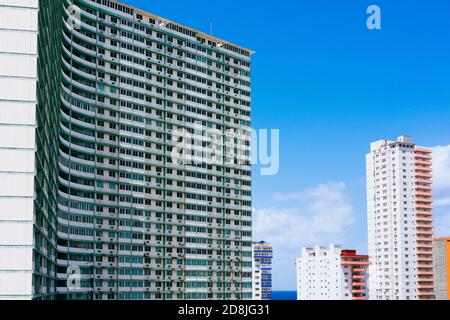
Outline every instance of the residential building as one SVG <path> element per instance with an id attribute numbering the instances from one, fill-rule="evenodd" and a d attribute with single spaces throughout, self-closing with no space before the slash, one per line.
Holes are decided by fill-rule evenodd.
<path id="1" fill-rule="evenodd" d="M 352 300 L 368 300 L 368 294 L 367 285 L 369 275 L 368 276 L 369 256 L 367 255 L 358 255 L 356 250 L 341 250 L 341 264 L 343 267 L 345 277 L 348 273 L 348 280 L 351 281 L 351 294 Z"/>
<path id="2" fill-rule="evenodd" d="M 367 300 L 367 271 L 369 263 L 369 257 L 366 255 L 358 255 L 355 250 L 342 250 L 341 246 L 335 245 L 331 245 L 328 247 L 317 246 L 313 248 L 303 248 L 301 255 L 296 261 L 297 279 L 297 296 L 298 300 Z"/>
<path id="3" fill-rule="evenodd" d="M 371 144 L 371 152 L 366 156 L 367 168 L 367 195 L 369 255 L 371 259 L 369 291 L 370 300 L 401 300 L 434 299 L 433 262 L 433 211 L 432 188 L 432 150 L 416 146 L 411 137 L 401 136 L 396 141 L 384 140 L 377 141 Z"/>
<path id="4" fill-rule="evenodd" d="M 271 300 L 272 296 L 272 266 L 273 252 L 272 245 L 263 241 L 253 243 L 252 248 L 252 257 L 253 261 L 252 272 L 252 282 L 253 300 Z"/>
<path id="5" fill-rule="evenodd" d="M 450 300 L 450 237 L 445 238 L 440 238 L 434 239 L 434 249 L 433 253 L 434 257 L 434 264 L 435 284 L 436 288 L 435 290 L 436 300 Z"/>
<path id="6" fill-rule="evenodd" d="M 231 130 L 249 130 L 251 123 L 250 57 L 251 51 L 166 19 L 113 0 L 0 0 L 0 204 L 10 210 L 0 217 L 0 257 L 15 256 L 14 261 L 0 259 L 0 297 L 75 299 L 252 299 L 251 167 L 249 145 L 239 148 L 229 143 L 223 144 L 223 162 L 180 162 L 173 157 L 184 135 L 197 133 L 198 126 L 216 131 L 225 142 Z M 196 155 L 195 138 L 181 144 Z M 240 162 L 233 158 L 236 153 L 242 156 Z"/>
<path id="7" fill-rule="evenodd" d="M 58 184 L 58 110 L 59 100 L 58 61 L 60 42 L 57 34 L 52 31 L 59 26 L 58 13 L 63 8 L 51 0 L 0 0 L 0 212 L 0 299 L 54 299 L 56 294 L 57 200 Z"/>

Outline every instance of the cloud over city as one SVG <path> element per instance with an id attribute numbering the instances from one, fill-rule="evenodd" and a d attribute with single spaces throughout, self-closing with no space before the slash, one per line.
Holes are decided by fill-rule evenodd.
<path id="1" fill-rule="evenodd" d="M 450 233 L 450 145 L 446 146 L 437 146 L 432 148 L 433 152 L 433 161 L 434 191 L 435 214 L 436 236 L 448 236 Z"/>
<path id="2" fill-rule="evenodd" d="M 254 241 L 264 240 L 273 244 L 275 254 L 274 269 L 277 269 L 277 265 L 283 265 L 285 271 L 288 264 L 292 266 L 292 273 L 295 278 L 295 272 L 293 266 L 296 257 L 299 253 L 302 246 L 321 244 L 325 245 L 332 242 L 338 242 L 344 236 L 347 229 L 354 221 L 354 210 L 350 202 L 346 185 L 342 182 L 328 182 L 307 189 L 286 194 L 276 193 L 273 197 L 281 206 L 254 209 Z"/>

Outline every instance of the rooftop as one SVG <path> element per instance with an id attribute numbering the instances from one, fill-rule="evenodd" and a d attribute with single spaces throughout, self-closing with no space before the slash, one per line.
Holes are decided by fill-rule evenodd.
<path id="1" fill-rule="evenodd" d="M 217 45 L 223 46 L 225 44 L 235 47 L 241 50 L 245 51 L 250 55 L 255 53 L 254 51 L 237 45 L 228 41 L 218 38 L 201 31 L 197 30 L 191 28 L 176 22 L 170 20 L 160 16 L 155 15 L 149 12 L 127 4 L 117 0 L 108 0 L 109 2 L 118 4 L 123 6 L 134 11 L 134 12 L 155 20 L 161 24 L 162 27 L 170 23 L 171 24 L 188 30 L 195 33 L 197 36 L 213 42 Z M 102 5 L 106 5 L 97 0 L 92 1 Z"/>

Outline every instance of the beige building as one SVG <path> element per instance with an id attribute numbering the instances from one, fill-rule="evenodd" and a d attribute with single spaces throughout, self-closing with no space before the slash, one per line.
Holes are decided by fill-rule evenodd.
<path id="1" fill-rule="evenodd" d="M 450 237 L 445 238 L 440 238 L 434 239 L 434 269 L 436 290 L 435 291 L 437 300 L 450 300 Z"/>

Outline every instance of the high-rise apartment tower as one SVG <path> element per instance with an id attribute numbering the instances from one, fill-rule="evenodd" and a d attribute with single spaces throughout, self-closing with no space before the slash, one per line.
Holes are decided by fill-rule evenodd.
<path id="1" fill-rule="evenodd" d="M 252 299 L 251 169 L 249 143 L 237 144 L 232 132 L 249 130 L 251 123 L 250 57 L 251 51 L 166 19 L 113 0 L 0 0 L 0 211 L 0 297 L 76 299 Z M 192 135 L 204 139 L 212 131 L 226 142 L 218 148 L 223 156 L 211 161 L 198 161 L 206 152 L 185 137 Z M 179 162 L 174 156 L 181 145 L 186 154 L 198 156 L 194 161 Z M 3 259 L 6 255 L 17 257 L 12 261 Z M 242 155 L 244 160 L 235 159 L 235 154 Z"/>
<path id="2" fill-rule="evenodd" d="M 371 262 L 369 269 L 369 299 L 382 300 L 434 299 L 433 264 L 433 211 L 432 188 L 432 150 L 416 146 L 410 137 L 401 136 L 396 141 L 382 140 L 371 143 L 371 152 L 366 156 L 367 170 L 368 245 Z"/>

